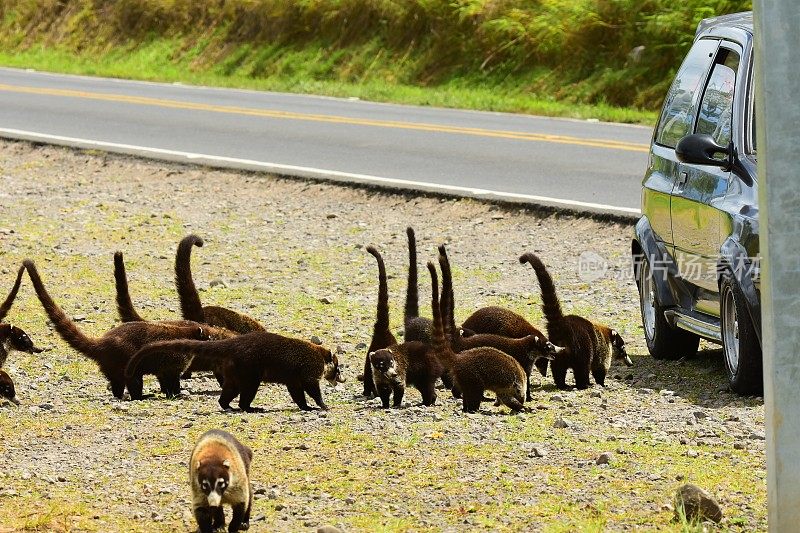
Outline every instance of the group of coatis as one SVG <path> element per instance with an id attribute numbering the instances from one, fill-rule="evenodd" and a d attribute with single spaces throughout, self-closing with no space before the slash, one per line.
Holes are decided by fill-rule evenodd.
<path id="1" fill-rule="evenodd" d="M 621 336 L 615 330 L 575 315 L 563 314 L 550 274 L 536 254 L 524 254 L 519 261 L 532 265 L 541 288 L 547 336 L 517 313 L 495 306 L 478 309 L 457 328 L 454 315 L 454 292 L 450 264 L 444 244 L 438 247 L 438 261 L 441 274 L 441 292 L 437 268 L 431 261 L 427 265 L 432 281 L 432 320 L 419 316 L 416 241 L 413 229 L 408 227 L 409 266 L 404 318 L 405 334 L 400 344 L 390 330 L 386 266 L 380 254 L 372 245 L 366 248 L 379 264 L 377 315 L 362 374 L 364 396 L 380 398 L 384 408 L 401 406 L 406 386 L 418 388 L 424 405 L 435 404 L 438 379 L 457 398 L 463 399 L 463 412 L 477 412 L 487 390 L 495 394 L 497 403 L 519 412 L 531 398 L 530 377 L 534 365 L 544 377 L 550 367 L 556 387 L 566 388 L 566 370 L 573 369 L 576 387 L 583 390 L 590 385 L 590 373 L 601 386 L 614 358 L 631 365 Z M 51 298 L 33 261 L 25 260 L 19 270 L 13 288 L 0 309 L 0 321 L 10 309 L 19 289 L 23 272 L 27 271 L 39 300 L 58 334 L 73 348 L 96 363 L 116 398 L 142 399 L 144 375 L 155 376 L 164 395 L 175 396 L 181 392 L 181 381 L 196 372 L 212 372 L 221 387 L 219 403 L 226 411 L 237 396 L 239 409 L 250 413 L 261 410 L 251 405 L 261 383 L 284 384 L 297 407 L 308 411 L 307 394 L 320 409 L 327 409 L 320 387 L 322 377 L 333 385 L 344 382 L 336 355 L 328 349 L 308 341 L 271 333 L 255 319 L 224 307 L 202 305 L 192 275 L 190 262 L 193 248 L 203 246 L 202 238 L 192 234 L 179 241 L 175 263 L 175 279 L 183 319 L 154 321 L 140 317 L 131 299 L 122 252 L 114 254 L 117 308 L 122 323 L 98 337 L 87 336 Z M 20 328 L 0 322 L 0 369 L 11 349 L 33 353 L 40 351 Z M 12 378 L 0 370 L 0 394 L 17 403 Z"/>

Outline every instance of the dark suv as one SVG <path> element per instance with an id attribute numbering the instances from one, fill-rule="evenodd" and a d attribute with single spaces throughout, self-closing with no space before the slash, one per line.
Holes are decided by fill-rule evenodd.
<path id="1" fill-rule="evenodd" d="M 632 248 L 643 324 L 649 352 L 657 359 L 675 359 L 696 354 L 700 337 L 723 345 L 725 365 L 732 390 L 744 394 L 761 392 L 762 386 L 758 213 L 755 124 L 753 88 L 753 13 L 742 13 L 703 20 L 698 27 L 694 43 L 682 64 L 667 95 L 652 141 L 648 167 L 643 183 L 641 218 L 636 225 Z"/>

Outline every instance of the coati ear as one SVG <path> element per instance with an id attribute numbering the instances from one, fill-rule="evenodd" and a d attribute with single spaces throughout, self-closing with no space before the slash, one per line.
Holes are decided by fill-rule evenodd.
<path id="1" fill-rule="evenodd" d="M 370 360 L 371 362 L 375 354 L 374 350 L 373 352 L 368 352 L 368 356 Z"/>
<path id="2" fill-rule="evenodd" d="M 202 461 L 203 460 L 198 460 L 196 463 L 195 469 L 199 469 L 201 467 Z"/>
<path id="3" fill-rule="evenodd" d="M 334 359 L 332 352 L 329 350 L 325 350 L 324 355 L 324 361 L 327 363 L 331 363 L 335 360 Z"/>
<path id="4" fill-rule="evenodd" d="M 222 462 L 223 466 L 229 469 L 231 465 L 230 460 L 227 459 Z"/>
<path id="5" fill-rule="evenodd" d="M 612 329 L 611 332 L 611 340 L 612 342 L 615 346 L 620 347 L 624 345 L 624 341 L 620 335 L 617 331 Z"/>

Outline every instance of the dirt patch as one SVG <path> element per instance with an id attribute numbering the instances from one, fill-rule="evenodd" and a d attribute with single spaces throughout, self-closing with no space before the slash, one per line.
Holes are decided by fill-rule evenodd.
<path id="1" fill-rule="evenodd" d="M 659 362 L 650 358 L 643 343 L 635 286 L 629 274 L 630 227 L 577 218 L 538 214 L 466 201 L 398 195 L 242 173 L 219 171 L 13 142 L 0 142 L 0 293 L 10 288 L 16 268 L 26 256 L 35 260 L 54 299 L 89 333 L 99 335 L 115 324 L 112 252 L 124 250 L 135 304 L 147 319 L 176 318 L 178 310 L 172 271 L 176 242 L 191 231 L 205 238 L 206 246 L 194 252 L 193 269 L 204 303 L 228 306 L 260 319 L 270 330 L 306 338 L 316 335 L 330 348 L 339 347 L 349 382 L 324 392 L 331 411 L 307 414 L 297 411 L 284 388 L 264 385 L 253 404 L 267 408 L 266 414 L 221 414 L 214 379 L 201 376 L 185 382 L 189 395 L 179 400 L 115 401 L 93 364 L 72 350 L 52 331 L 27 279 L 7 320 L 24 327 L 47 352 L 36 356 L 13 353 L 7 364 L 24 405 L 0 404 L 0 527 L 13 530 L 168 531 L 195 529 L 190 510 L 187 460 L 196 437 L 211 427 L 227 428 L 255 450 L 253 473 L 257 490 L 251 531 L 298 531 L 332 523 L 349 531 L 443 530 L 680 530 L 668 505 L 677 487 L 688 481 L 710 490 L 722 504 L 725 528 L 746 531 L 767 529 L 763 406 L 760 398 L 741 398 L 727 391 L 720 352 L 709 345 L 691 361 Z M 458 318 L 462 320 L 478 307 L 494 304 L 512 307 L 542 325 L 539 294 L 533 271 L 517 262 L 521 252 L 537 252 L 551 269 L 565 308 L 611 325 L 625 336 L 635 367 L 613 368 L 606 388 L 561 392 L 547 378 L 535 389 L 531 412 L 514 416 L 487 403 L 477 415 L 462 415 L 459 403 L 441 392 L 438 406 L 417 408 L 419 393 L 409 390 L 404 409 L 385 411 L 359 397 L 358 373 L 374 320 L 377 268 L 364 246 L 374 243 L 387 259 L 394 330 L 400 329 L 407 263 L 404 227 L 414 225 L 419 240 L 421 309 L 429 316 L 429 281 L 422 262 L 435 258 L 435 245 L 447 241 L 454 270 Z M 146 379 L 145 388 L 155 393 L 156 382 Z M 595 462 L 606 451 L 608 465 Z"/>

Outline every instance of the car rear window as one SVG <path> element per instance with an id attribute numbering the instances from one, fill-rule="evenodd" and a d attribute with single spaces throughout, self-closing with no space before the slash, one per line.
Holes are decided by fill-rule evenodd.
<path id="1" fill-rule="evenodd" d="M 681 138 L 690 133 L 693 122 L 696 97 L 700 83 L 705 79 L 705 75 L 713 61 L 719 44 L 719 40 L 709 39 L 701 39 L 694 44 L 680 68 L 666 97 L 660 120 L 656 130 L 655 142 L 673 149 Z"/>

